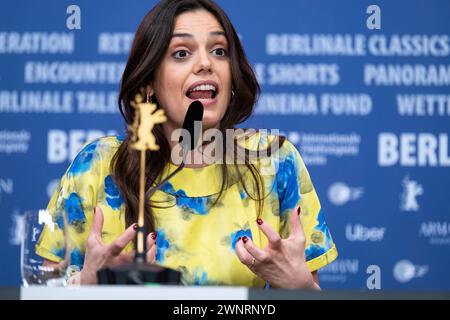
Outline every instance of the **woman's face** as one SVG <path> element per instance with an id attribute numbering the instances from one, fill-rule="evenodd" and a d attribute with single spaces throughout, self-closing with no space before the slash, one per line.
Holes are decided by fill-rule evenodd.
<path id="1" fill-rule="evenodd" d="M 215 17 L 205 10 L 196 10 L 181 14 L 176 17 L 172 37 L 167 51 L 161 63 L 156 72 L 152 88 L 160 105 L 165 111 L 168 120 L 163 126 L 167 129 L 175 129 L 181 127 L 188 108 L 193 101 L 198 100 L 204 105 L 203 128 L 217 127 L 225 113 L 231 97 L 231 72 L 228 51 L 228 44 L 222 27 Z"/>

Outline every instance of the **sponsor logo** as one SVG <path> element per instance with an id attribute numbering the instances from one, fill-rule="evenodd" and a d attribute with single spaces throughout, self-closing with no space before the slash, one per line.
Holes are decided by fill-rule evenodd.
<path id="1" fill-rule="evenodd" d="M 424 191 L 423 186 L 416 181 L 409 178 L 407 175 L 402 181 L 402 185 L 403 189 L 401 196 L 400 210 L 405 211 L 418 211 L 420 208 L 417 199 L 418 196 L 423 195 Z"/>
<path id="2" fill-rule="evenodd" d="M 359 155 L 360 144 L 362 139 L 360 135 L 356 133 L 312 133 L 292 131 L 288 132 L 280 131 L 281 134 L 287 137 L 289 141 L 295 145 L 299 151 L 304 161 L 308 166 L 315 165 L 322 166 L 327 165 L 329 160 L 336 159 L 340 160 L 345 157 L 355 157 Z"/>
<path id="3" fill-rule="evenodd" d="M 419 232 L 419 236 L 429 240 L 429 244 L 434 245 L 450 245 L 450 222 L 444 221 L 445 222 L 435 221 L 429 221 L 427 222 L 422 222 L 420 226 Z"/>
<path id="4" fill-rule="evenodd" d="M 423 277 L 428 273 L 429 267 L 428 265 L 415 265 L 411 262 L 407 260 L 399 260 L 395 265 L 393 269 L 393 275 L 396 280 L 401 283 L 407 283 L 415 278 L 419 278 Z"/>
<path id="5" fill-rule="evenodd" d="M 358 274 L 359 270 L 359 260 L 355 259 L 339 259 L 319 270 L 320 281 L 333 282 L 337 282 L 342 283 L 346 282 L 349 276 Z"/>
<path id="6" fill-rule="evenodd" d="M 365 242 L 369 241 L 374 242 L 379 242 L 383 240 L 386 228 L 378 227 L 366 227 L 360 224 L 353 225 L 347 224 L 345 228 L 345 233 L 347 240 L 353 242 L 358 241 Z"/>
<path id="7" fill-rule="evenodd" d="M 362 197 L 363 192 L 363 188 L 356 188 L 350 187 L 346 184 L 342 182 L 338 182 L 331 184 L 328 190 L 328 197 L 330 202 L 337 206 L 343 205 L 350 201 L 354 201 Z"/>
<path id="8" fill-rule="evenodd" d="M 290 142 L 295 145 L 299 144 L 301 140 L 300 135 L 298 132 L 294 131 L 292 132 L 287 133 L 287 137 Z"/>
<path id="9" fill-rule="evenodd" d="M 380 266 L 376 265 L 369 265 L 366 270 L 366 274 L 368 274 L 369 275 L 367 279 L 366 284 L 367 289 L 372 290 L 380 290 L 381 288 L 381 270 Z"/>
<path id="10" fill-rule="evenodd" d="M 0 130 L 0 154 L 4 153 L 8 155 L 16 153 L 27 153 L 29 148 L 29 144 L 31 136 L 30 132 L 25 130 L 16 131 Z"/>

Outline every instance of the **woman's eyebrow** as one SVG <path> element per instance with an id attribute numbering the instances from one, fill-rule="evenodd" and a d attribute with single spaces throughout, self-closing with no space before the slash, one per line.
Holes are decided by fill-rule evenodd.
<path id="1" fill-rule="evenodd" d="M 173 33 L 172 36 L 172 38 L 178 37 L 181 38 L 193 38 L 194 36 L 192 34 L 188 33 Z M 225 33 L 222 31 L 214 31 L 209 33 L 210 36 L 225 36 Z"/>

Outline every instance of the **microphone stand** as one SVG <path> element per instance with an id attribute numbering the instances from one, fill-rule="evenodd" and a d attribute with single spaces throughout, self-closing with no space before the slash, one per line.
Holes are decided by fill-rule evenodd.
<path id="1" fill-rule="evenodd" d="M 140 181 L 140 198 L 139 209 L 138 226 L 136 231 L 135 260 L 136 263 L 146 263 L 146 251 L 147 251 L 145 239 L 146 229 L 144 225 L 144 213 L 145 181 L 144 177 L 145 175 L 145 165 L 146 161 L 145 156 L 145 152 L 141 151 L 140 168 L 141 172 Z M 185 161 L 188 153 L 188 151 L 183 145 L 183 157 L 180 166 L 161 181 L 155 186 L 148 191 L 147 196 L 149 199 L 156 191 L 161 189 L 164 184 L 183 169 L 185 165 Z"/>

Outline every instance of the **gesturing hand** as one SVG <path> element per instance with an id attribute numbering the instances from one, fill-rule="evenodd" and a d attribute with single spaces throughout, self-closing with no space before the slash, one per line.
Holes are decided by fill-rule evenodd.
<path id="1" fill-rule="evenodd" d="M 133 224 L 129 227 L 115 240 L 109 244 L 104 244 L 101 238 L 104 219 L 102 210 L 97 206 L 94 211 L 94 220 L 92 228 L 86 244 L 86 250 L 84 264 L 83 268 L 80 274 L 80 280 L 81 284 L 97 284 L 97 271 L 105 267 L 113 267 L 118 265 L 132 262 L 134 258 L 134 252 L 122 253 L 123 249 L 132 241 L 133 241 L 136 233 L 137 224 Z M 147 262 L 154 262 L 156 254 L 156 247 L 155 243 L 156 239 L 156 233 L 150 233 L 147 237 Z"/>
<path id="2" fill-rule="evenodd" d="M 244 237 L 236 243 L 236 252 L 239 260 L 258 276 L 268 282 L 272 287 L 285 288 L 297 288 L 320 289 L 314 281 L 313 277 L 306 264 L 305 251 L 305 246 L 306 238 L 299 217 L 301 211 L 300 207 L 296 207 L 291 214 L 291 235 L 286 239 L 282 239 L 278 233 L 268 224 L 259 219 L 257 221 L 259 227 L 268 239 L 268 245 L 263 249 L 258 248 L 249 237 Z"/>

